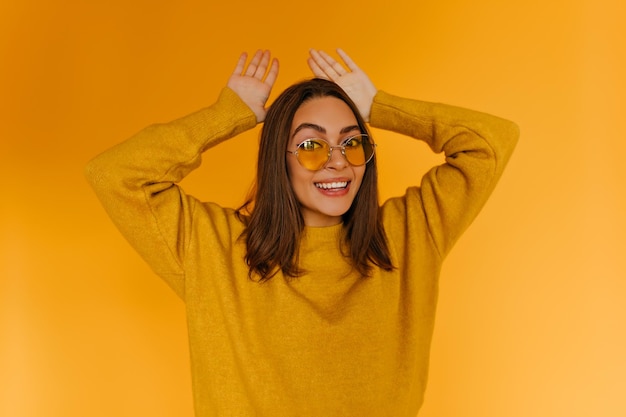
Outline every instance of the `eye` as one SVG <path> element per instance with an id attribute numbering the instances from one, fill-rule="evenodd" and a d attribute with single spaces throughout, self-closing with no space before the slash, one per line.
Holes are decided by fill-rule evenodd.
<path id="1" fill-rule="evenodd" d="M 320 149 L 324 147 L 322 143 L 314 139 L 309 139 L 304 141 L 298 145 L 298 148 L 303 151 L 314 151 Z"/>
<path id="2" fill-rule="evenodd" d="M 356 148 L 361 146 L 362 142 L 361 138 L 357 136 L 358 137 L 353 137 L 346 139 L 343 143 L 343 145 L 347 148 Z"/>

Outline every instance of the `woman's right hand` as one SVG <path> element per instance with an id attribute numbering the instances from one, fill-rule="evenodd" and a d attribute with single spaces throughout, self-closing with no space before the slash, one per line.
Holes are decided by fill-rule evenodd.
<path id="1" fill-rule="evenodd" d="M 235 69 L 228 81 L 227 86 L 235 92 L 256 115 L 257 123 L 264 121 L 267 111 L 265 106 L 277 77 L 279 68 L 278 60 L 273 58 L 270 65 L 270 52 L 258 50 L 252 58 L 246 68 L 246 63 L 248 56 L 245 52 L 241 54 L 238 61 Z"/>

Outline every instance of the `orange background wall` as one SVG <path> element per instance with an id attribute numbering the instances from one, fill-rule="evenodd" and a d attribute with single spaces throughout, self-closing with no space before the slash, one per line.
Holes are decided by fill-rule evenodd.
<path id="1" fill-rule="evenodd" d="M 183 304 L 141 261 L 111 224 L 81 174 L 87 160 L 150 123 L 170 120 L 213 102 L 241 52 L 269 47 L 282 63 L 276 91 L 309 75 L 305 62 L 308 48 L 344 48 L 370 75 L 380 89 L 405 96 L 474 108 L 512 119 L 521 126 L 522 140 L 492 199 L 452 253 L 443 270 L 441 295 L 432 354 L 430 384 L 420 417 L 626 416 L 626 261 L 625 130 L 623 120 L 625 101 L 625 3 L 617 0 L 498 1 L 484 0 L 318 1 L 308 4 L 268 1 L 64 1 L 4 0 L 0 6 L 0 415 L 9 417 L 52 416 L 192 416 L 190 377 Z M 204 165 L 183 183 L 189 193 L 230 206 L 240 203 L 252 180 L 257 129 L 208 152 Z M 377 130 L 383 196 L 397 195 L 440 159 L 418 143 Z"/>

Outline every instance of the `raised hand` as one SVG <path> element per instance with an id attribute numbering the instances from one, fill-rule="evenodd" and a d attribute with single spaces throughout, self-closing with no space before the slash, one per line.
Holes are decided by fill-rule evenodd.
<path id="1" fill-rule="evenodd" d="M 310 68 L 316 77 L 328 79 L 339 85 L 349 96 L 355 103 L 365 121 L 369 122 L 370 112 L 374 96 L 376 95 L 377 89 L 364 71 L 360 69 L 348 55 L 341 48 L 336 51 L 343 61 L 347 69 L 324 51 L 311 49 L 310 56 L 307 61 Z"/>
<path id="2" fill-rule="evenodd" d="M 279 66 L 278 60 L 273 58 L 270 65 L 270 52 L 258 50 L 252 58 L 249 64 L 246 66 L 248 55 L 244 52 L 240 56 L 235 69 L 228 81 L 227 86 L 233 90 L 250 108 L 256 116 L 257 123 L 262 122 L 265 118 L 267 112 L 265 105 L 278 75 Z"/>

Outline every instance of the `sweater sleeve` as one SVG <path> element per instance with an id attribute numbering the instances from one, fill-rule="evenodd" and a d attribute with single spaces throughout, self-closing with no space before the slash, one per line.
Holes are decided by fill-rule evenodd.
<path id="1" fill-rule="evenodd" d="M 384 209 L 401 210 L 406 219 L 409 233 L 418 228 L 419 219 L 425 219 L 426 225 L 436 248 L 442 259 L 446 256 L 456 241 L 474 219 L 489 197 L 502 173 L 514 149 L 519 137 L 519 129 L 515 123 L 483 113 L 457 107 L 402 98 L 380 91 L 375 98 L 371 113 L 371 126 L 396 132 L 424 141 L 436 153 L 445 152 L 445 163 L 433 168 L 422 177 L 421 186 L 409 189 L 403 199 L 391 199 Z"/>
<path id="2" fill-rule="evenodd" d="M 199 203 L 175 184 L 200 165 L 203 151 L 256 125 L 255 115 L 232 90 L 224 88 L 215 104 L 192 114 L 169 123 L 149 126 L 129 139 L 104 152 L 89 162 L 85 170 L 86 177 L 109 215 L 124 236 L 153 269 L 159 275 L 184 299 L 184 273 L 182 265 L 191 234 L 194 210 Z"/>

